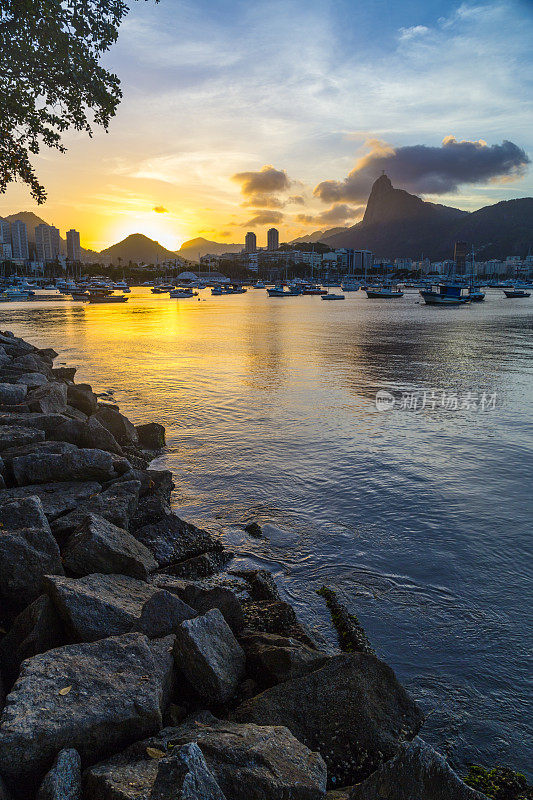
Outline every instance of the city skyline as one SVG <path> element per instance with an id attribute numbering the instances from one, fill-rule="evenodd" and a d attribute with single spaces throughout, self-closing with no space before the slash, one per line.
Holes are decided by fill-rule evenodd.
<path id="1" fill-rule="evenodd" d="M 533 152 L 530 38 L 533 34 L 531 4 L 519 0 L 455 3 L 410 1 L 384 15 L 381 1 L 366 9 L 344 2 L 328 5 L 315 2 L 212 4 L 204 0 L 193 7 L 179 1 L 170 8 L 149 3 L 133 7 L 104 63 L 121 77 L 124 98 L 108 134 L 97 130 L 92 140 L 77 131 L 66 134 L 67 154 L 43 151 L 34 162 L 50 196 L 46 205 L 37 207 L 22 184 L 12 185 L 0 199 L 0 216 L 29 209 L 66 231 L 71 226 L 82 232 L 81 246 L 99 250 L 137 231 L 176 251 L 182 242 L 199 236 L 224 242 L 242 242 L 247 229 L 263 235 L 274 224 L 284 241 L 318 230 L 353 224 L 362 216 L 368 185 L 385 168 L 395 183 L 429 200 L 471 210 L 506 199 L 533 195 L 533 182 L 529 161 Z"/>

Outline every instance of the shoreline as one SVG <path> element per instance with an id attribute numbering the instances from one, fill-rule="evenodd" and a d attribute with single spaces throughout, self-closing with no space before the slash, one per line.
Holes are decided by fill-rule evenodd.
<path id="1" fill-rule="evenodd" d="M 352 630 L 337 652 L 325 651 L 281 598 L 271 575 L 264 570 L 231 572 L 231 554 L 212 535 L 183 520 L 171 510 L 172 473 L 149 466 L 164 446 L 164 427 L 155 423 L 134 426 L 114 404 L 101 401 L 87 384 L 75 384 L 75 368 L 53 367 L 56 351 L 39 349 L 7 332 L 0 333 L 0 623 L 6 631 L 0 642 L 0 709 L 3 705 L 2 682 L 7 696 L 0 723 L 0 797 L 61 797 L 48 788 L 72 778 L 71 798 L 119 798 L 135 782 L 139 799 L 158 786 L 158 798 L 288 798 L 316 800 L 335 790 L 334 798 L 402 798 L 432 783 L 445 797 L 478 800 L 485 796 L 469 788 L 418 734 L 424 723 L 421 712 L 387 665 L 374 656 L 363 632 L 331 594 L 324 594 L 334 618 Z M 202 787 L 203 794 L 183 794 L 187 779 Z"/>

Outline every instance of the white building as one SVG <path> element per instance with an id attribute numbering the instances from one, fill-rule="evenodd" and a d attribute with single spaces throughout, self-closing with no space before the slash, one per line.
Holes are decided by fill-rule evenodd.
<path id="1" fill-rule="evenodd" d="M 12 258 L 12 250 L 10 229 L 10 225 L 8 221 L 0 218 L 0 258 L 3 260 Z"/>
<path id="2" fill-rule="evenodd" d="M 61 250 L 59 230 L 53 226 L 49 226 L 42 223 L 35 228 L 35 236 L 37 256 L 37 260 L 43 264 L 51 261 L 55 261 Z"/>
<path id="3" fill-rule="evenodd" d="M 294 259 L 297 263 L 304 263 L 312 268 L 316 268 L 322 266 L 322 254 L 317 252 L 296 251 Z"/>
<path id="4" fill-rule="evenodd" d="M 67 257 L 70 262 L 77 262 L 81 261 L 81 255 L 80 236 L 79 232 L 71 228 L 66 234 L 67 248 Z"/>
<path id="5" fill-rule="evenodd" d="M 10 231 L 13 259 L 24 261 L 29 261 L 29 251 L 27 230 L 27 226 L 25 222 L 21 220 L 16 220 L 10 224 Z"/>

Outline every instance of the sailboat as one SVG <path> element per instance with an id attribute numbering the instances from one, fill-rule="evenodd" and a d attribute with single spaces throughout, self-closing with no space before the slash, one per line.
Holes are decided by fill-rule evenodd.
<path id="1" fill-rule="evenodd" d="M 471 276 L 469 288 L 469 298 L 471 302 L 481 302 L 485 300 L 485 292 L 481 291 L 480 287 L 475 285 L 475 260 L 474 247 L 472 247 L 472 255 Z"/>

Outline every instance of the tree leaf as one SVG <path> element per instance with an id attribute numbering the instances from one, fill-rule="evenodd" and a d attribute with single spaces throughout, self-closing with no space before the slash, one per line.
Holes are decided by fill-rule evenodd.
<path id="1" fill-rule="evenodd" d="M 71 690 L 72 689 L 72 685 L 68 685 L 70 686 L 63 687 L 63 688 L 59 690 L 59 694 L 63 696 L 68 694 Z"/>

